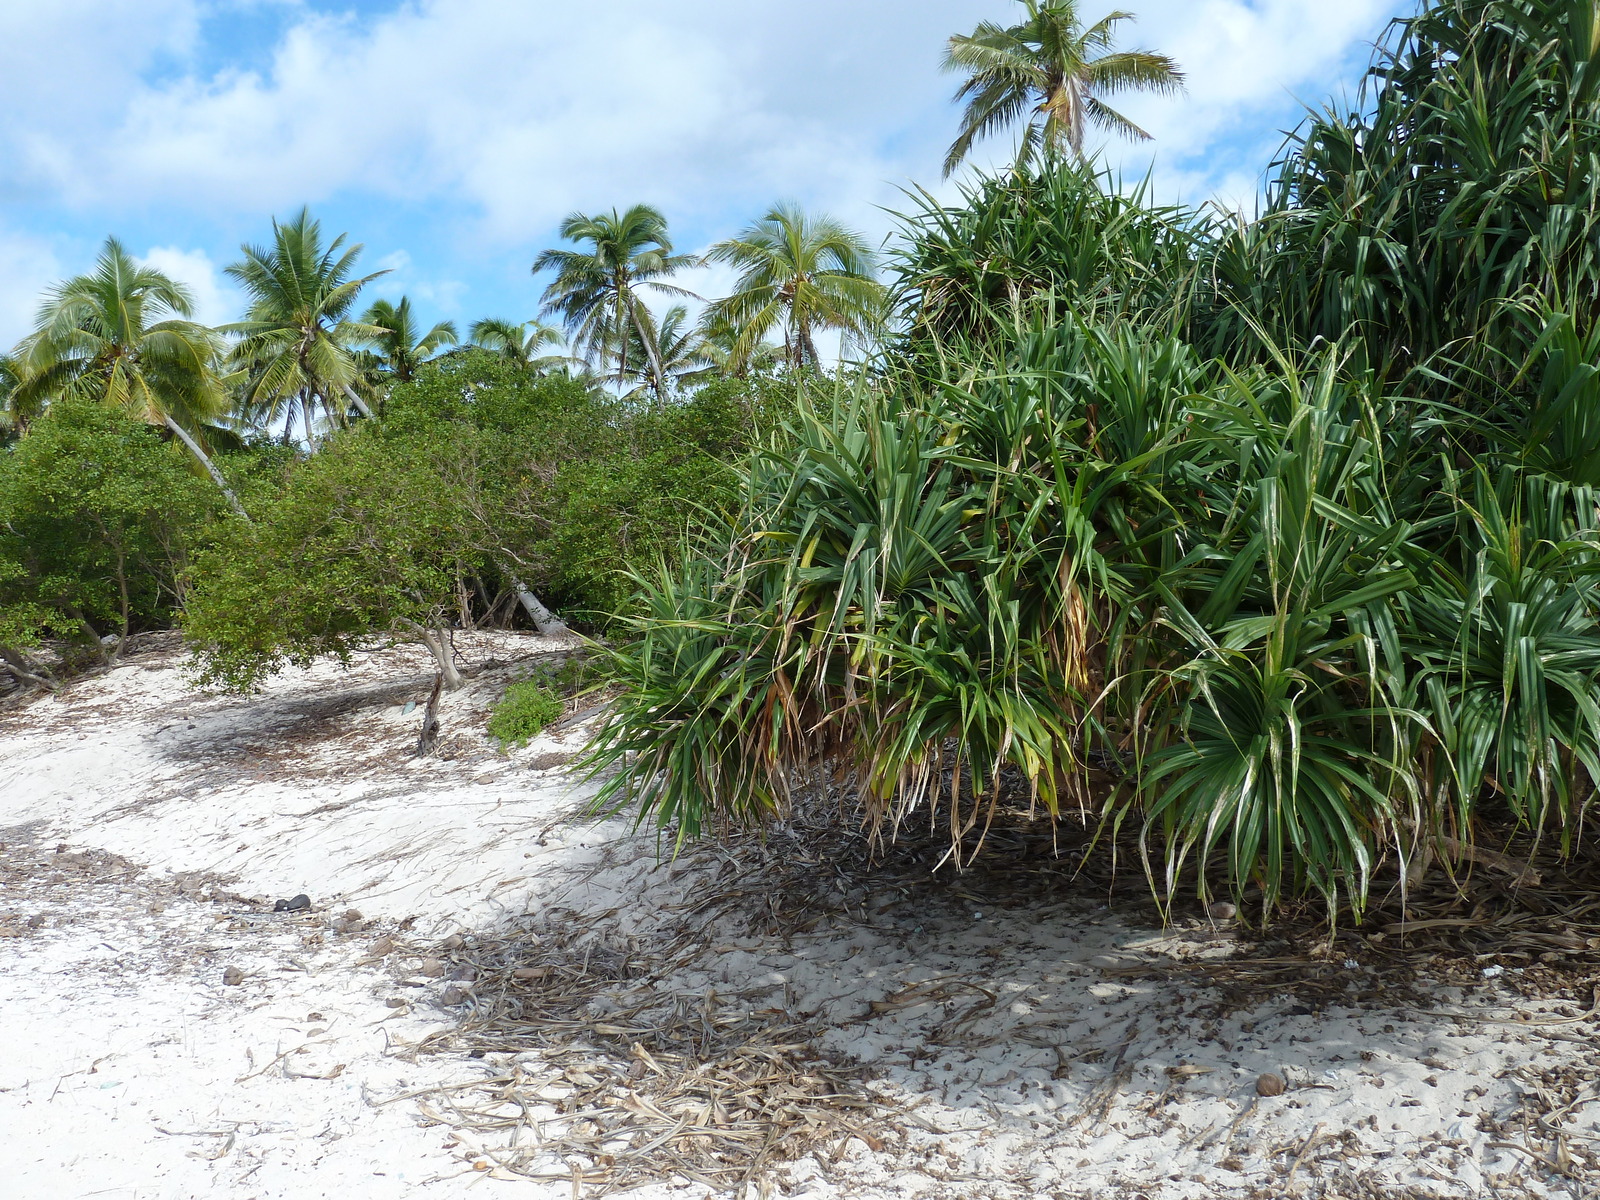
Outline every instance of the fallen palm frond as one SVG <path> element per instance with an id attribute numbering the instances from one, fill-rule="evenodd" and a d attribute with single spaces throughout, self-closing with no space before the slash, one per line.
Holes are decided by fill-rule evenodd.
<path id="1" fill-rule="evenodd" d="M 572 1181 L 610 1192 L 673 1176 L 733 1191 L 760 1175 L 765 1168 L 856 1135 L 881 1102 L 861 1091 L 858 1074 L 817 1059 L 812 1029 L 777 1008 L 751 1010 L 751 1000 L 772 998 L 669 990 L 661 986 L 662 976 L 683 968 L 685 962 L 589 946 L 569 954 L 551 938 L 475 944 L 456 955 L 476 972 L 472 1011 L 461 1027 L 436 1038 L 441 1047 L 523 1056 L 498 1075 L 421 1097 L 423 1115 L 494 1142 L 483 1158 L 504 1172 L 528 1178 Z"/>

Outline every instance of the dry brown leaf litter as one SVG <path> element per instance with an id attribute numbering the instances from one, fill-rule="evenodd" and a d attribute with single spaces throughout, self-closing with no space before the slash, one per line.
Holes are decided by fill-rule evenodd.
<path id="1" fill-rule="evenodd" d="M 1086 894 L 1152 915 L 1142 881 L 1081 860 L 1038 823 L 991 828 L 991 856 L 963 874 L 929 876 L 937 842 L 910 843 L 874 861 L 859 837 L 819 822 L 695 849 L 678 865 L 701 876 L 688 901 L 651 937 L 609 935 L 592 915 L 547 913 L 542 925 L 501 938 L 466 939 L 429 951 L 450 958 L 461 986 L 444 998 L 467 1005 L 462 1022 L 418 1049 L 465 1051 L 487 1060 L 485 1078 L 417 1098 L 427 1118 L 461 1131 L 468 1144 L 482 1147 L 475 1165 L 496 1175 L 571 1180 L 575 1195 L 602 1195 L 674 1177 L 732 1193 L 764 1182 L 768 1168 L 807 1153 L 830 1162 L 851 1136 L 878 1150 L 901 1141 L 918 1118 L 871 1085 L 871 1065 L 830 1061 L 817 1047 L 820 1021 L 772 999 L 771 989 L 725 994 L 674 991 L 670 982 L 713 953 L 730 928 L 785 948 L 816 927 L 897 924 L 905 932 L 939 905 L 1029 910 L 1043 919 L 1080 910 Z M 1468 1022 L 1501 1021 L 1582 1042 L 1600 1031 L 1598 909 L 1583 868 L 1549 861 L 1538 896 L 1484 871 L 1413 891 L 1403 912 L 1381 903 L 1365 925 L 1329 931 L 1318 919 L 1289 917 L 1265 934 L 1244 934 L 1231 957 L 1185 962 L 1181 956 L 1100 971 L 1105 977 L 1189 974 L 1216 1015 L 1246 1006 L 1270 988 L 1310 1004 L 1420 1006 L 1439 977 L 1479 984 L 1485 961 L 1524 963 L 1516 978 L 1527 1009 L 1438 1013 Z M 1495 1145 L 1514 1149 L 1535 1175 L 1600 1182 L 1600 1148 L 1574 1142 L 1562 1119 L 1599 1098 L 1599 1057 L 1589 1067 L 1569 1065 L 1524 1092 L 1526 1104 Z M 862 1004 L 858 1022 L 929 1005 L 944 1010 L 924 1039 L 927 1047 L 984 1045 L 1000 1035 L 974 1036 L 970 1028 L 996 1006 L 997 994 L 981 977 L 945 977 L 919 982 Z M 1365 1168 L 1350 1134 L 1318 1129 L 1305 1141 L 1273 1148 L 1288 1187 L 1299 1177 L 1299 1194 L 1332 1197 L 1401 1196 Z M 1121 1104 L 1133 1069 L 1117 1056 L 1069 1124 L 1094 1130 Z M 1225 1155 L 1253 1115 L 1252 1101 L 1226 1129 L 1206 1132 L 1204 1142 Z M 1145 1106 L 1152 1115 L 1200 1068 L 1169 1068 L 1169 1087 Z M 1044 1035 L 1064 1078 L 1074 1058 Z M 1215 920 L 1177 915 L 1176 924 L 1215 931 Z"/>

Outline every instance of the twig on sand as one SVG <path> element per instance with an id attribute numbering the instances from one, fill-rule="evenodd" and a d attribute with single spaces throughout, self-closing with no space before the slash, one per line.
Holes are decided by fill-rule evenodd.
<path id="1" fill-rule="evenodd" d="M 282 1062 L 290 1056 L 310 1046 L 331 1040 L 327 1038 L 319 1038 L 309 1040 L 282 1052 L 275 1057 L 264 1066 L 257 1070 L 249 1072 L 236 1078 L 234 1083 L 241 1083 L 264 1074 L 272 1068 Z"/>
<path id="2" fill-rule="evenodd" d="M 1121 1090 L 1132 1077 L 1133 1065 L 1124 1063 L 1129 1049 L 1140 1034 L 1137 1025 L 1131 1025 L 1111 1066 L 1109 1077 L 1096 1091 L 1069 1123 L 1074 1126 L 1088 1122 L 1092 1129 L 1098 1129 L 1106 1120 Z"/>
<path id="3" fill-rule="evenodd" d="M 1222 1136 L 1221 1149 L 1225 1154 L 1230 1147 L 1238 1129 L 1255 1110 L 1259 1102 L 1260 1096 L 1252 1095 L 1240 1111 L 1221 1132 Z M 1198 1148 L 1203 1149 L 1216 1139 L 1214 1133 L 1203 1138 L 1198 1144 Z"/>
<path id="4" fill-rule="evenodd" d="M 1484 1144 L 1489 1148 L 1512 1150 L 1524 1155 L 1534 1162 L 1569 1179 L 1580 1180 L 1584 1178 L 1569 1169 L 1521 1144 L 1507 1141 L 1489 1141 Z"/>
<path id="5" fill-rule="evenodd" d="M 1302 1147 L 1288 1168 L 1283 1184 L 1283 1192 L 1288 1193 L 1292 1187 L 1296 1173 L 1318 1141 L 1324 1125 L 1319 1122 L 1313 1128 Z"/>

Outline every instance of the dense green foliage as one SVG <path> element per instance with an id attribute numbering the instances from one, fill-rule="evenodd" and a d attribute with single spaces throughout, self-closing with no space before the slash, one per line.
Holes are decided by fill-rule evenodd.
<path id="1" fill-rule="evenodd" d="M 199 655 L 202 680 L 247 688 L 282 666 L 329 654 L 346 660 L 355 646 L 375 633 L 422 642 L 447 662 L 448 628 L 486 615 L 518 580 L 574 614 L 603 624 L 629 600 L 623 565 L 677 543 L 691 514 L 733 495 L 734 477 L 727 463 L 748 446 L 787 390 L 773 381 L 724 381 L 676 404 L 636 406 L 564 376 L 538 377 L 504 356 L 476 348 L 419 366 L 413 381 L 393 387 L 383 419 L 330 436 L 317 454 L 287 465 L 278 488 L 257 496 L 248 521 L 231 522 L 196 566 L 183 624 Z"/>
<path id="2" fill-rule="evenodd" d="M 187 568 L 219 499 L 213 487 L 193 474 L 182 456 L 151 427 L 116 410 L 82 401 L 57 404 L 32 424 L 28 436 L 0 454 L 0 653 L 20 657 L 47 637 L 60 638 L 93 657 L 105 656 L 100 639 L 166 626 L 183 600 Z"/>
<path id="3" fill-rule="evenodd" d="M 254 511 L 251 521 L 228 524 L 212 549 L 198 560 L 183 623 L 202 660 L 201 681 L 246 689 L 287 662 L 303 665 L 324 654 L 348 661 L 351 649 L 375 631 L 405 635 L 444 626 L 464 563 L 481 550 L 471 507 L 483 499 L 478 492 L 440 487 L 440 474 L 471 454 L 471 448 L 447 439 L 420 438 L 390 443 L 364 432 L 331 440 L 320 453 L 288 470 L 284 487 Z"/>
<path id="4" fill-rule="evenodd" d="M 1248 225 L 1148 205 L 1070 160 L 1046 157 L 968 189 L 954 207 L 923 199 L 897 255 L 901 333 L 877 373 L 800 412 L 783 450 L 755 456 L 736 513 L 643 584 L 638 640 L 612 653 L 627 692 L 595 751 L 608 803 L 633 803 L 684 838 L 714 819 L 758 820 L 784 812 L 796 788 L 826 777 L 845 784 L 870 829 L 892 830 L 919 811 L 948 827 L 957 859 L 974 852 L 997 805 L 1022 803 L 1138 834 L 1148 865 L 1169 896 L 1187 871 L 1270 912 L 1286 894 L 1310 891 L 1359 909 L 1379 868 L 1396 878 L 1506 822 L 1570 849 L 1600 780 L 1600 457 L 1590 162 L 1600 142 L 1590 6 L 1555 0 L 1441 0 L 1390 31 L 1360 110 L 1315 118 L 1288 148 L 1268 209 Z"/>
<path id="5" fill-rule="evenodd" d="M 632 588 L 623 572 L 631 562 L 645 562 L 675 545 L 695 513 L 732 504 L 737 481 L 731 464 L 793 408 L 794 384 L 772 376 L 715 380 L 673 404 L 625 400 L 563 376 L 535 377 L 504 357 L 473 350 L 430 363 L 413 384 L 395 388 L 384 430 L 390 439 L 414 436 L 433 426 L 470 431 L 481 461 L 521 495 L 500 501 L 497 530 L 509 552 L 559 604 L 602 625 L 626 605 Z"/>
<path id="6" fill-rule="evenodd" d="M 903 320 L 900 358 L 922 363 L 935 379 L 948 371 L 954 356 L 982 354 L 991 342 L 1009 337 L 1019 315 L 1038 302 L 1060 302 L 1080 313 L 1108 321 L 1127 319 L 1155 325 L 1174 325 L 1186 311 L 1204 231 L 1179 208 L 1151 206 L 1142 187 L 1128 193 L 1080 168 L 1022 165 L 1003 176 L 985 179 L 963 190 L 961 205 L 940 207 L 927 192 L 917 194 L 918 208 L 906 216 L 907 234 L 895 248 L 893 264 L 898 277 L 893 299 Z"/>
<path id="7" fill-rule="evenodd" d="M 470 325 L 473 344 L 460 348 L 453 323 L 421 327 L 407 298 L 357 307 L 363 290 L 386 272 L 360 273 L 361 250 L 302 210 L 227 269 L 249 296 L 243 320 L 214 330 L 193 322 L 189 292 L 109 239 L 93 270 L 50 289 L 34 332 L 0 362 L 0 428 L 12 453 L 0 467 L 17 492 L 1 574 L 0 686 L 42 680 L 23 648 L 53 637 L 99 646 L 95 628 L 113 615 L 122 629 L 181 620 L 196 644 L 200 680 L 248 688 L 285 664 L 348 654 L 362 640 L 382 635 L 425 643 L 453 685 L 450 627 L 529 620 L 543 632 L 564 627 L 549 605 L 602 627 L 630 602 L 624 568 L 665 552 L 701 514 L 732 503 L 735 461 L 790 408 L 802 373 L 780 380 L 766 323 L 749 329 L 723 315 L 697 322 L 681 304 L 658 317 L 640 302 L 642 292 L 686 295 L 667 278 L 698 260 L 672 252 L 664 216 L 638 204 L 625 212 L 567 221 L 562 233 L 586 248 L 549 250 L 534 265 L 555 270 L 544 314 L 562 317 L 587 359 L 559 353 L 560 334 L 549 324 L 486 319 Z M 98 475 L 74 482 L 64 460 L 48 459 L 67 425 L 85 432 L 82 404 L 98 404 L 153 427 L 116 426 L 130 447 L 123 495 Z M 129 542 L 126 530 L 152 527 L 145 459 L 166 437 L 184 445 L 215 490 L 196 494 L 187 475 L 173 489 L 171 552 L 161 561 Z M 43 479 L 51 487 L 91 486 L 71 535 L 53 545 L 49 509 L 25 490 Z M 870 292 L 870 255 L 837 223 L 786 209 L 801 228 L 825 230 L 857 249 L 849 265 Z M 120 608 L 110 613 L 104 561 L 114 560 Z M 829 314 L 788 304 L 821 329 Z"/>
<path id="8" fill-rule="evenodd" d="M 1595 58 L 1600 12 L 1585 0 L 1443 0 L 1393 24 L 1374 61 L 1363 106 L 1355 113 L 1326 112 L 1307 123 L 1288 147 L 1262 219 L 1217 241 L 1208 265 L 1218 282 L 1218 298 L 1236 303 L 1278 341 L 1341 340 L 1390 379 L 1440 356 L 1492 374 L 1516 367 L 1539 332 L 1545 307 L 1569 312 L 1586 331 L 1600 314 L 1600 91 L 1600 61 Z M 1227 319 L 1212 335 L 1216 349 L 1242 339 L 1243 331 Z"/>
<path id="9" fill-rule="evenodd" d="M 1111 53 L 1113 16 L 1085 30 L 1072 4 L 1026 1 L 1029 21 L 953 40 L 951 64 L 969 76 L 963 141 L 1027 119 L 1019 162 L 946 204 L 914 191 L 884 290 L 859 234 L 783 204 L 710 253 L 740 276 L 693 326 L 686 306 L 653 313 L 646 295 L 686 296 L 664 216 L 645 205 L 567 219 L 542 315 L 560 319 L 580 356 L 561 355 L 552 326 L 501 320 L 422 330 L 405 299 L 359 307 L 358 251 L 302 213 L 231 269 L 251 303 L 233 346 L 190 321 L 184 291 L 109 242 L 94 270 L 53 290 L 35 333 L 0 365 L 8 442 L 0 453 L 0 658 L 14 681 L 41 678 L 26 649 L 55 636 L 105 656 L 101 638 L 182 619 L 206 681 L 248 688 L 276 669 L 387 636 L 421 641 L 452 681 L 451 630 L 485 620 L 551 622 L 535 593 L 575 619 L 632 633 L 606 653 L 621 693 L 593 754 L 607 804 L 634 804 L 677 836 L 784 813 L 798 789 L 831 779 L 880 835 L 918 814 L 948 828 L 958 862 L 976 852 L 996 811 L 1021 804 L 1135 839 L 1166 895 L 1191 878 L 1269 912 L 1287 896 L 1309 892 L 1359 910 L 1375 878 L 1404 881 L 1492 828 L 1575 846 L 1600 778 L 1600 134 L 1600 9 L 1578 0 L 1434 0 L 1389 28 L 1355 108 L 1314 114 L 1286 145 L 1256 220 L 1155 204 L 1079 159 L 1084 125 L 1124 128 L 1100 97 L 1120 86 L 1174 87 L 1175 66 L 1159 55 Z M 814 334 L 828 328 L 874 348 L 871 365 L 821 372 Z M 503 709 L 518 738 L 550 704 L 535 687 Z"/>

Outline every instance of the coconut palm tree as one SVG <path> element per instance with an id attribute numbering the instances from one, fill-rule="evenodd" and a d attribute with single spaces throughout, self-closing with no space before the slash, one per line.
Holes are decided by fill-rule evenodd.
<path id="1" fill-rule="evenodd" d="M 709 313 L 701 321 L 699 352 L 709 365 L 708 375 L 742 377 L 751 373 L 771 370 L 783 362 L 783 348 L 767 340 L 759 340 L 752 346 L 746 346 L 741 340 L 743 331 L 725 319 L 720 319 Z"/>
<path id="2" fill-rule="evenodd" d="M 1141 50 L 1112 52 L 1115 26 L 1134 17 L 1129 13 L 1116 10 L 1085 29 L 1076 0 L 1020 0 L 1028 12 L 1025 22 L 1006 28 L 986 20 L 970 34 L 950 37 L 943 65 L 945 70 L 967 75 L 954 99 L 967 102 L 958 134 L 943 163 L 946 178 L 961 164 L 979 138 L 1022 120 L 1026 122 L 1020 156 L 1025 158 L 1041 145 L 1057 148 L 1065 146 L 1081 158 L 1086 129 L 1092 125 L 1133 139 L 1149 139 L 1149 134 L 1106 103 L 1105 97 L 1136 90 L 1171 95 L 1183 90 L 1184 74 L 1170 57 Z"/>
<path id="3" fill-rule="evenodd" d="M 238 501 L 202 445 L 204 427 L 224 417 L 228 401 L 215 366 L 223 345 L 217 332 L 191 320 L 194 299 L 186 287 L 156 269 L 139 264 L 114 237 L 107 240 L 92 270 L 49 289 L 33 330 L 20 344 L 11 366 L 13 381 L 7 406 L 12 424 L 23 425 L 54 399 L 76 397 L 123 409 L 137 418 L 164 427 L 183 442 L 241 515 Z"/>
<path id="4" fill-rule="evenodd" d="M 716 371 L 713 361 L 705 352 L 703 339 L 697 327 L 691 323 L 686 306 L 679 304 L 670 307 L 652 327 L 656 340 L 654 353 L 648 353 L 631 326 L 628 332 L 631 343 L 629 358 L 641 366 L 633 376 L 639 381 L 639 392 L 648 391 L 660 399 L 675 388 L 697 383 Z M 655 363 L 661 363 L 662 375 L 655 374 Z"/>
<path id="5" fill-rule="evenodd" d="M 708 330 L 720 322 L 738 330 L 731 366 L 742 371 L 770 331 L 781 329 L 786 361 L 796 367 L 818 362 L 814 332 L 833 328 L 852 338 L 866 338 L 881 319 L 885 288 L 873 276 L 873 256 L 864 238 L 827 215 L 809 216 L 794 204 L 778 204 L 737 236 L 714 245 L 707 251 L 706 261 L 734 265 L 740 272 L 733 294 L 710 305 L 705 318 Z"/>
<path id="6" fill-rule="evenodd" d="M 631 337 L 622 331 L 631 329 L 649 358 L 656 378 L 663 378 L 666 370 L 658 355 L 659 337 L 640 294 L 645 288 L 659 293 L 693 297 L 687 290 L 660 282 L 678 270 L 697 264 L 693 255 L 673 255 L 665 218 L 656 209 L 643 204 L 592 216 L 574 212 L 563 221 L 559 233 L 565 239 L 587 245 L 587 250 L 547 249 L 533 263 L 534 274 L 552 269 L 556 276 L 543 295 L 545 313 L 559 314 L 572 342 L 597 359 L 603 371 L 609 356 L 617 356 L 616 377 L 626 378 Z"/>
<path id="7" fill-rule="evenodd" d="M 20 363 L 13 355 L 0 354 L 0 429 L 17 435 L 25 432 L 28 424 L 39 415 L 35 408 L 24 408 L 18 392 L 22 377 Z"/>
<path id="8" fill-rule="evenodd" d="M 360 340 L 375 351 L 381 372 L 392 382 L 410 382 L 415 376 L 416 368 L 443 347 L 457 345 L 459 338 L 454 322 L 440 321 L 425 332 L 419 333 L 408 297 L 403 296 L 397 304 L 381 299 L 371 305 L 360 322 L 379 331 Z"/>
<path id="9" fill-rule="evenodd" d="M 526 369 L 543 372 L 557 367 L 574 364 L 577 360 L 565 355 L 542 355 L 538 352 L 546 347 L 560 346 L 564 340 L 560 328 L 535 320 L 518 323 L 500 318 L 485 318 L 473 323 L 469 330 L 469 344 L 497 353 Z"/>
<path id="10" fill-rule="evenodd" d="M 388 330 L 349 319 L 362 287 L 386 271 L 359 276 L 354 273 L 362 245 L 345 246 L 344 233 L 324 247 L 320 223 L 304 207 L 289 223 L 274 222 L 271 246 L 243 246 L 243 259 L 225 270 L 247 290 L 251 300 L 244 320 L 223 328 L 241 335 L 232 357 L 244 373 L 243 398 L 246 411 L 260 419 L 292 421 L 297 414 L 302 420 L 308 449 L 315 449 L 313 418 L 319 406 L 330 419 L 346 411 L 346 399 L 368 417 L 372 410 L 353 390 L 362 373 L 350 345 L 383 337 Z"/>

